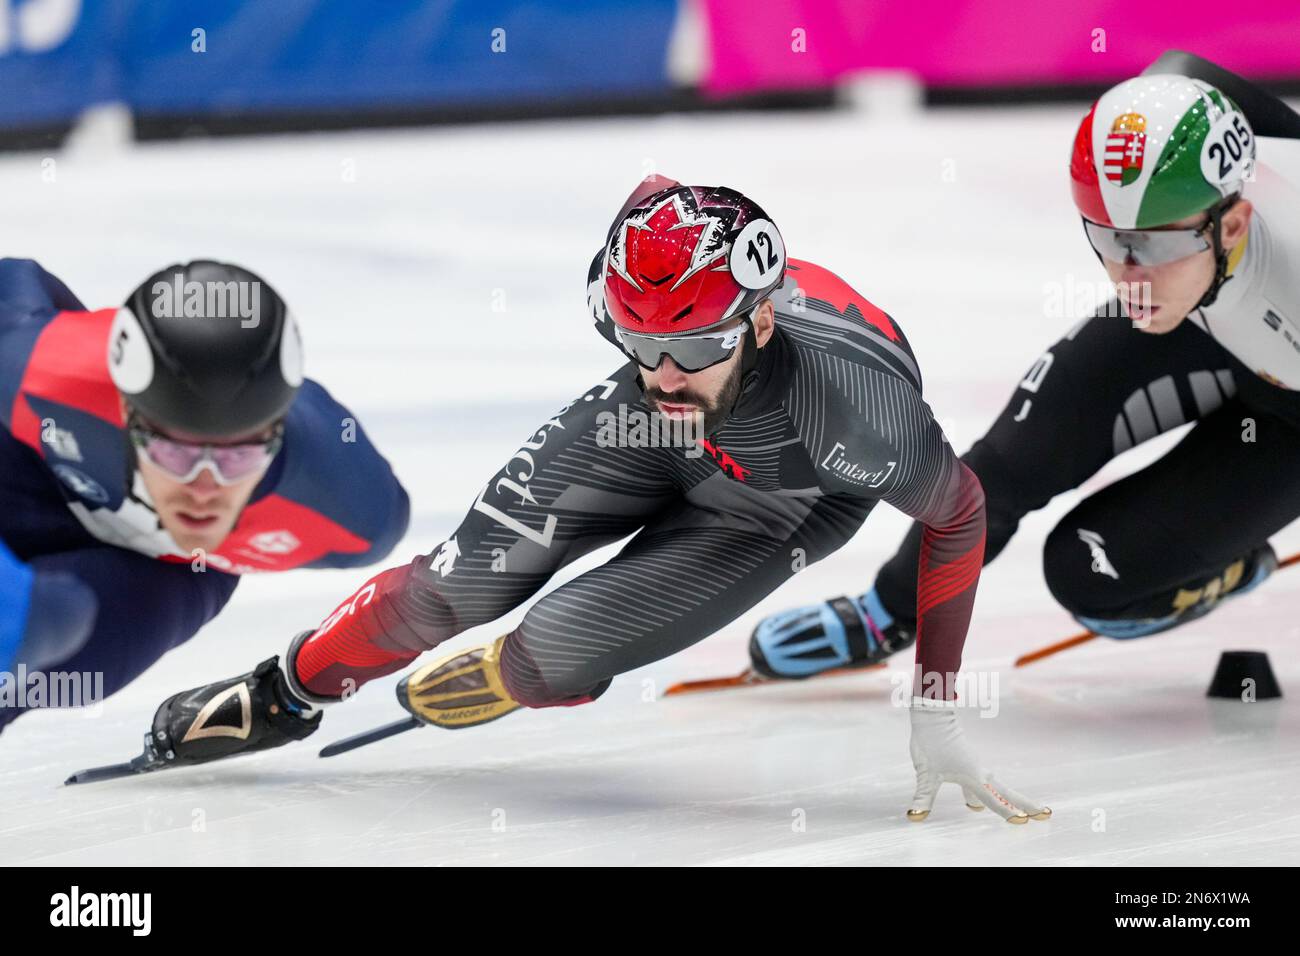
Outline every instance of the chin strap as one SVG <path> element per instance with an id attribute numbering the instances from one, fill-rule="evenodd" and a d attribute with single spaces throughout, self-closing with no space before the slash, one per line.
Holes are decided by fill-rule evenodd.
<path id="1" fill-rule="evenodd" d="M 1230 277 L 1227 273 L 1228 265 L 1228 252 L 1224 249 L 1222 241 L 1222 214 L 1232 207 L 1240 198 L 1239 194 L 1218 203 L 1208 210 L 1209 218 L 1210 235 L 1216 263 L 1215 275 L 1209 287 L 1195 307 L 1199 309 L 1208 307 L 1214 303 L 1222 287 Z"/>
<path id="2" fill-rule="evenodd" d="M 128 407 L 123 426 L 123 438 L 126 446 L 125 463 L 124 491 L 127 498 L 139 500 L 134 493 L 135 475 L 138 470 L 137 451 L 131 433 L 131 429 L 136 420 L 135 411 Z"/>
<path id="3" fill-rule="evenodd" d="M 744 336 L 742 346 L 741 369 L 741 395 L 749 390 L 757 380 L 759 376 L 759 349 L 756 342 L 757 333 L 751 321 L 750 326 L 750 334 Z"/>
<path id="4" fill-rule="evenodd" d="M 734 416 L 736 407 L 740 404 L 751 390 L 756 387 L 761 377 L 760 360 L 760 350 L 756 342 L 757 334 L 751 319 L 749 323 L 749 333 L 743 336 L 741 363 L 741 376 L 740 385 L 736 397 L 727 413 L 728 420 Z"/>

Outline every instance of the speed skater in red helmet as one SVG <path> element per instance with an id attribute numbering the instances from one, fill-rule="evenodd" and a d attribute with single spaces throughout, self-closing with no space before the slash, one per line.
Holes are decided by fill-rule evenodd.
<path id="1" fill-rule="evenodd" d="M 911 749 L 917 774 L 911 819 L 925 819 L 942 782 L 958 782 L 971 806 L 987 805 L 1015 824 L 1049 815 L 1046 807 L 1003 786 L 982 766 L 964 739 L 956 708 L 956 680 L 982 562 L 985 519 L 980 484 L 954 455 L 921 392 L 920 368 L 901 330 L 891 317 L 830 270 L 788 257 L 773 219 L 736 190 L 659 181 L 643 183 L 624 206 L 587 271 L 588 302 L 599 331 L 627 360 L 544 422 L 484 485 L 457 528 L 430 551 L 365 581 L 314 628 L 295 637 L 286 656 L 286 681 L 305 705 L 325 708 L 436 647 L 440 654 L 398 683 L 398 701 L 415 723 L 451 728 L 476 726 L 530 708 L 583 705 L 600 698 L 617 676 L 672 655 L 728 626 L 808 563 L 829 556 L 852 537 L 881 500 L 916 518 L 926 529 L 917 593 L 919 613 Z M 544 594 L 504 636 L 452 649 L 441 645 L 468 629 L 499 620 L 530 599 L 575 558 L 628 537 L 617 555 Z M 183 741 L 208 702 L 245 688 L 253 698 L 264 677 L 253 673 L 198 689 L 165 702 L 154 723 L 165 739 Z M 631 422 L 656 419 L 703 424 L 688 440 L 661 442 Z M 241 748 L 200 739 L 175 751 L 184 763 L 214 759 Z"/>

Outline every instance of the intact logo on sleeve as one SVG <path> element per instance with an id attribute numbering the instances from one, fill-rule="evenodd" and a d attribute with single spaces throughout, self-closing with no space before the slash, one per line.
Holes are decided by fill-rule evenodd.
<path id="1" fill-rule="evenodd" d="M 897 461 L 890 461 L 884 466 L 873 471 L 847 459 L 844 454 L 845 446 L 841 443 L 837 442 L 819 466 L 848 481 L 871 488 L 879 488 L 893 473 Z"/>

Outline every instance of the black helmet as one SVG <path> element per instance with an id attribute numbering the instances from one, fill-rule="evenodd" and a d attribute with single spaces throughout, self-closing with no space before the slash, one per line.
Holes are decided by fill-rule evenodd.
<path id="1" fill-rule="evenodd" d="M 285 416 L 303 380 L 301 344 L 296 324 L 279 295 L 261 277 L 239 266 L 198 259 L 187 264 L 169 266 L 146 279 L 118 311 L 109 336 L 108 363 L 112 380 L 131 408 L 152 424 L 205 437 L 221 437 L 254 431 L 270 425 Z"/>

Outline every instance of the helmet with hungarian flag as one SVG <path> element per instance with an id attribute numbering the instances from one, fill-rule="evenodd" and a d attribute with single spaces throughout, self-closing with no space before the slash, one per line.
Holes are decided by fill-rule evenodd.
<path id="1" fill-rule="evenodd" d="M 678 185 L 656 192 L 633 206 L 611 230 L 604 256 L 604 300 L 615 327 L 626 332 L 659 337 L 685 336 L 713 329 L 745 315 L 783 283 L 786 265 L 785 247 L 776 226 L 758 205 L 731 188 Z"/>
<path id="2" fill-rule="evenodd" d="M 1168 225 L 1200 212 L 1226 206 L 1239 195 L 1251 172 L 1255 156 L 1255 139 L 1248 120 L 1235 102 L 1209 83 L 1174 74 L 1150 74 L 1126 80 L 1105 93 L 1082 120 L 1075 138 L 1069 167 L 1074 201 L 1085 220 L 1121 229 L 1146 229 Z"/>

